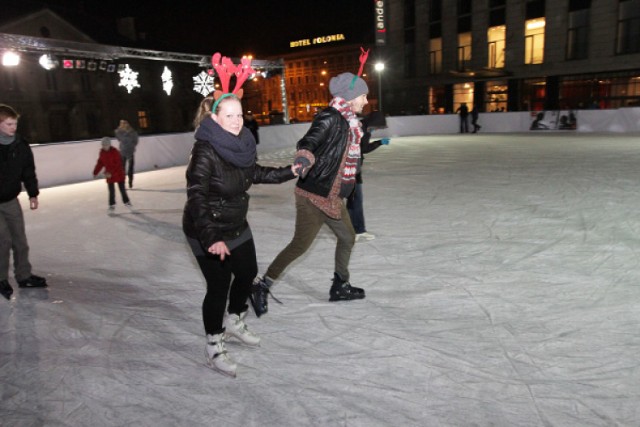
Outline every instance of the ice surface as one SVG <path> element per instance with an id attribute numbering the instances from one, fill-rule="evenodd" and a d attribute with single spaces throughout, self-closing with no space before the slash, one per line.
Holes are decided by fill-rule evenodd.
<path id="1" fill-rule="evenodd" d="M 325 228 L 306 256 L 291 266 L 273 289 L 284 305 L 271 302 L 269 314 L 258 320 L 251 312 L 246 323 L 263 338 L 259 350 L 228 343 L 228 349 L 239 364 L 237 379 L 228 378 L 205 367 L 201 308 L 205 284 L 181 232 L 181 214 L 185 196 L 184 167 L 137 174 L 130 196 L 135 207 L 132 213 L 119 202 L 114 216 L 107 215 L 107 187 L 102 180 L 42 190 L 38 211 L 24 210 L 34 272 L 48 277 L 48 290 L 16 288 L 12 301 L 0 300 L 0 425 L 5 426 L 511 426 L 629 426 L 640 425 L 640 286 L 640 138 L 636 135 L 569 134 L 459 135 L 396 138 L 367 157 L 364 168 L 365 211 L 368 231 L 377 235 L 376 240 L 356 243 L 351 262 L 351 283 L 366 288 L 366 300 L 328 303 L 328 293 L 333 272 L 334 236 Z M 249 219 L 255 236 L 261 272 L 291 238 L 294 220 L 293 181 L 284 184 L 253 186 Z M 269 153 L 262 147 L 262 164 L 286 164 L 293 151 Z"/>

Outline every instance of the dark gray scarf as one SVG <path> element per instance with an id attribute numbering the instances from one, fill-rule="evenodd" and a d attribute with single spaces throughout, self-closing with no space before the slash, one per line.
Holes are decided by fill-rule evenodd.
<path id="1" fill-rule="evenodd" d="M 11 136 L 6 135 L 2 133 L 0 133 L 0 145 L 9 145 L 14 142 L 16 138 L 15 135 Z"/>
<path id="2" fill-rule="evenodd" d="M 243 127 L 239 135 L 236 136 L 224 130 L 210 117 L 206 117 L 195 131 L 195 139 L 209 142 L 220 156 L 225 160 L 235 166 L 243 168 L 252 166 L 255 162 L 256 156 L 256 146 L 255 141 L 250 131 Z"/>

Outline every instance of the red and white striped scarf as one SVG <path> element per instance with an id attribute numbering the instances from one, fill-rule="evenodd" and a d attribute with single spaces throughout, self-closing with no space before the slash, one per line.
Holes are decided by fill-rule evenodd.
<path id="1" fill-rule="evenodd" d="M 354 186 L 356 182 L 356 175 L 358 170 L 361 154 L 360 143 L 363 133 L 360 120 L 357 117 L 346 100 L 340 97 L 336 97 L 331 100 L 329 106 L 339 111 L 349 124 L 350 128 L 348 139 L 348 147 L 345 165 L 342 175 L 342 188 L 347 189 Z"/>

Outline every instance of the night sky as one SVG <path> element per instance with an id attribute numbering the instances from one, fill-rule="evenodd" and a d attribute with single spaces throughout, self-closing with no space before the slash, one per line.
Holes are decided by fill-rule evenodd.
<path id="1" fill-rule="evenodd" d="M 218 51 L 228 56 L 239 56 L 250 53 L 256 58 L 290 52 L 289 41 L 339 33 L 345 34 L 347 43 L 358 43 L 368 46 L 372 45 L 374 32 L 374 0 L 250 0 L 242 1 L 214 0 L 197 2 L 192 0 L 175 1 L 165 0 L 119 0 L 89 1 L 51 0 L 40 3 L 82 11 L 92 17 L 108 23 L 118 17 L 135 16 L 138 31 L 146 33 L 146 42 L 154 49 L 188 53 L 205 54 Z"/>

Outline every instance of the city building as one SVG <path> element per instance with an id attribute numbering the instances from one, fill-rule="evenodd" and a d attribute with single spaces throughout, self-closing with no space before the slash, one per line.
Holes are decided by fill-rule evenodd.
<path id="1" fill-rule="evenodd" d="M 262 78 L 258 76 L 248 87 L 249 92 L 254 87 L 255 92 L 259 98 L 255 104 L 262 107 L 262 118 L 266 124 L 278 119 L 278 114 L 284 114 L 282 90 L 283 86 L 282 77 L 286 91 L 286 97 L 288 118 L 290 122 L 300 122 L 311 121 L 317 112 L 327 107 L 332 97 L 329 91 L 329 80 L 340 73 L 347 72 L 358 73 L 360 66 L 359 58 L 361 53 L 360 44 L 339 44 L 333 45 L 323 44 L 318 47 L 300 50 L 292 48 L 292 52 L 281 55 L 271 60 L 281 59 L 284 63 L 284 75 L 280 73 L 272 78 Z M 364 111 L 378 110 L 378 100 L 377 95 L 378 83 L 374 75 L 374 49 L 370 49 L 369 56 L 362 73 L 362 78 L 367 82 L 370 92 L 368 98 L 369 104 Z"/>
<path id="2" fill-rule="evenodd" d="M 426 104 L 430 113 L 453 113 L 461 102 L 476 106 L 482 111 L 527 111 L 586 108 L 616 108 L 640 105 L 640 0 L 385 0 L 386 44 L 378 47 L 386 65 L 383 77 L 383 98 L 386 114 L 415 114 Z"/>

